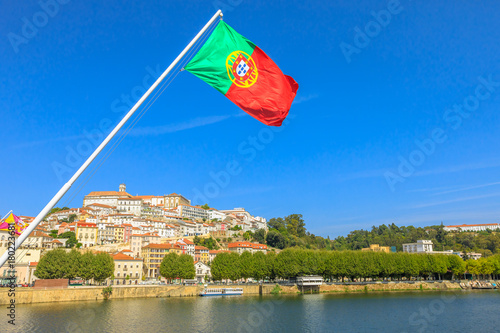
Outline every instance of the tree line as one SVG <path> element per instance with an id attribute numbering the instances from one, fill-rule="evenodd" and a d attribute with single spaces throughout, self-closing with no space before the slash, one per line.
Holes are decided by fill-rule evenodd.
<path id="1" fill-rule="evenodd" d="M 109 254 L 101 252 L 96 254 L 90 252 L 80 253 L 77 249 L 72 249 L 69 253 L 61 249 L 56 249 L 47 252 L 40 260 L 34 273 L 35 276 L 40 279 L 63 279 L 61 278 L 73 279 L 78 277 L 86 281 L 94 280 L 96 282 L 102 282 L 108 278 L 113 277 L 114 269 L 114 260 Z"/>
<path id="2" fill-rule="evenodd" d="M 211 264 L 212 279 L 217 281 L 226 280 L 235 280 L 251 278 L 259 281 L 265 279 L 273 280 L 277 278 L 286 279 L 304 275 L 319 275 L 328 280 L 335 279 L 345 281 L 346 277 L 352 281 L 370 278 L 375 279 L 389 279 L 394 280 L 433 277 L 439 279 L 450 279 L 461 278 L 467 269 L 472 274 L 483 277 L 500 275 L 500 255 L 478 260 L 470 260 L 466 262 L 456 255 L 393 253 L 353 251 L 324 251 L 306 250 L 293 248 L 284 250 L 277 254 L 270 252 L 266 254 L 259 252 L 252 254 L 246 251 L 240 255 L 234 252 L 218 254 Z"/>
<path id="3" fill-rule="evenodd" d="M 369 230 L 353 230 L 346 236 L 340 236 L 332 240 L 328 237 L 317 236 L 307 231 L 305 222 L 301 214 L 292 214 L 284 217 L 272 218 L 268 222 L 269 230 L 266 234 L 264 228 L 248 234 L 255 241 L 280 249 L 292 247 L 298 247 L 306 249 L 345 250 L 359 250 L 363 248 L 367 248 L 372 244 L 378 244 L 382 246 L 395 246 L 397 251 L 402 251 L 403 243 L 413 243 L 420 239 L 432 240 L 435 251 L 451 250 L 465 252 L 478 252 L 487 257 L 500 252 L 500 233 L 490 230 L 478 232 L 445 232 L 443 224 L 425 227 L 403 226 L 399 227 L 394 224 L 374 226 Z"/>
<path id="4" fill-rule="evenodd" d="M 394 223 L 389 225 L 383 224 L 377 227 L 373 226 L 371 230 L 355 230 L 349 233 L 346 237 L 342 236 L 335 238 L 332 242 L 332 248 L 338 250 L 357 250 L 368 247 L 371 244 L 378 244 L 382 246 L 395 246 L 398 251 L 402 251 L 402 244 L 415 242 L 420 239 L 432 240 L 435 251 L 450 250 L 465 252 L 479 252 L 486 256 L 490 256 L 493 254 L 500 253 L 500 233 L 489 230 L 478 232 L 445 232 L 443 224 L 433 226 L 423 227 L 404 226 L 398 227 Z"/>

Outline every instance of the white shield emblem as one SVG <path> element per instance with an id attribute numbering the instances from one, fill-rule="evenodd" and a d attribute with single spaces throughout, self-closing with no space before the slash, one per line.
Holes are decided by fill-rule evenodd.
<path id="1" fill-rule="evenodd" d="M 243 60 L 241 60 L 237 67 L 237 74 L 241 77 L 245 76 L 249 69 L 249 67 L 245 61 Z"/>

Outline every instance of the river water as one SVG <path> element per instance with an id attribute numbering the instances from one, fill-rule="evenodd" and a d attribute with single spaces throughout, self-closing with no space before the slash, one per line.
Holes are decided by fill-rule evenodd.
<path id="1" fill-rule="evenodd" d="M 16 327 L 7 324 L 6 314 L 8 310 L 4 307 L 0 332 L 215 332 L 412 332 L 500 332 L 500 291 L 449 291 L 445 292 L 406 292 L 354 294 L 326 294 L 270 296 L 201 297 L 138 299 L 121 299 L 91 302 L 73 302 L 20 305 L 16 307 Z"/>

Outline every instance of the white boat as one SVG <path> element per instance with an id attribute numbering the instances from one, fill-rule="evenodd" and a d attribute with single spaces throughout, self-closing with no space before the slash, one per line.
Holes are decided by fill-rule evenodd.
<path id="1" fill-rule="evenodd" d="M 203 296 L 229 296 L 242 295 L 243 293 L 243 289 L 241 288 L 206 288 L 198 295 Z"/>

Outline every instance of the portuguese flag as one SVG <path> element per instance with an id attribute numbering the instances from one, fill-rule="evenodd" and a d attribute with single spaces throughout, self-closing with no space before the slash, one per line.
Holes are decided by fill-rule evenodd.
<path id="1" fill-rule="evenodd" d="M 223 21 L 221 21 L 203 46 L 185 67 L 185 69 L 200 78 L 223 94 L 243 110 L 266 125 L 280 126 L 287 115 L 297 91 L 298 85 L 292 77 L 284 75 L 277 65 L 256 45 L 238 33 Z"/>

